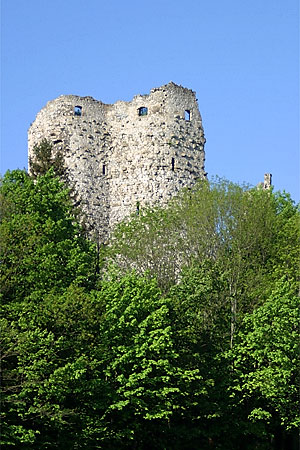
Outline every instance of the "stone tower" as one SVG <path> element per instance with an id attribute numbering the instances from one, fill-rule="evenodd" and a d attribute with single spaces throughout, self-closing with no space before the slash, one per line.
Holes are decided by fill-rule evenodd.
<path id="1" fill-rule="evenodd" d="M 197 179 L 206 177 L 204 166 L 205 157 L 204 148 L 205 141 L 201 118 L 194 92 L 172 82 L 159 88 L 155 88 L 147 95 L 136 95 L 131 102 L 118 101 L 114 104 L 105 104 L 90 97 L 80 97 L 72 95 L 61 96 L 51 101 L 39 112 L 28 133 L 29 157 L 32 157 L 32 148 L 45 138 L 53 144 L 54 150 L 63 152 L 69 179 L 76 193 L 90 230 L 99 234 L 100 241 L 105 242 L 114 225 L 128 215 L 140 209 L 145 205 L 157 203 L 164 204 L 183 187 L 193 185 Z"/>

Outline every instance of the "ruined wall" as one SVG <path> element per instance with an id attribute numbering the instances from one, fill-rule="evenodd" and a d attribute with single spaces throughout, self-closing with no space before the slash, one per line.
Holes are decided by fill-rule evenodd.
<path id="1" fill-rule="evenodd" d="M 129 214 L 146 205 L 158 202 L 164 204 L 184 186 L 192 186 L 198 178 L 205 178 L 204 163 L 205 159 L 204 146 L 205 141 L 201 118 L 194 92 L 173 83 L 152 90 L 149 95 L 138 95 L 130 102 L 119 101 L 112 105 L 107 105 L 90 97 L 62 96 L 48 103 L 38 114 L 28 133 L 29 156 L 32 156 L 32 148 L 44 138 L 52 142 L 55 149 L 63 151 L 69 178 L 77 193 L 89 227 L 99 233 L 100 240 L 106 241 L 111 230 L 115 224 Z M 78 106 L 81 108 L 77 116 L 73 109 Z"/>

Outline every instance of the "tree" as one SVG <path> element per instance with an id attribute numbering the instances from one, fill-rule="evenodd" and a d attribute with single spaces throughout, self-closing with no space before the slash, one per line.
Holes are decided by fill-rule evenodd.
<path id="1" fill-rule="evenodd" d="M 2 299 L 4 303 L 21 300 L 35 290 L 47 292 L 52 288 L 58 289 L 66 287 L 72 282 L 85 285 L 91 281 L 94 274 L 96 256 L 93 244 L 86 240 L 78 224 L 75 219 L 68 191 L 58 179 L 54 177 L 52 169 L 35 181 L 24 172 L 19 170 L 7 173 L 1 183 L 1 197 L 6 206 L 0 222 L 1 282 L 1 289 Z"/>
<path id="2" fill-rule="evenodd" d="M 1 373 L 1 424 L 2 422 L 1 443 L 8 448 L 38 449 L 43 448 L 85 448 L 82 434 L 90 403 L 96 403 L 98 394 L 93 382 L 93 368 L 95 363 L 91 357 L 91 351 L 98 341 L 98 332 L 103 306 L 94 296 L 86 293 L 82 287 L 70 286 L 61 296 L 54 292 L 42 296 L 34 293 L 14 311 L 14 317 L 1 318 L 1 346 L 2 350 Z"/>
<path id="3" fill-rule="evenodd" d="M 163 290 L 169 292 L 175 313 L 173 321 L 178 349 L 183 360 L 200 369 L 200 374 L 206 380 L 213 380 L 207 396 L 207 408 L 198 406 L 185 414 L 190 418 L 188 430 L 191 435 L 195 418 L 201 413 L 200 435 L 206 435 L 217 449 L 246 448 L 240 446 L 241 436 L 247 436 L 247 448 L 271 448 L 270 436 L 280 429 L 280 420 L 275 400 L 270 401 L 258 392 L 248 395 L 241 387 L 241 379 L 233 396 L 232 385 L 236 385 L 235 356 L 228 358 L 228 350 L 236 348 L 235 339 L 240 340 L 239 330 L 245 330 L 244 317 L 254 320 L 259 311 L 265 313 L 275 294 L 274 285 L 280 284 L 282 275 L 293 286 L 298 280 L 300 250 L 298 209 L 288 195 L 255 189 L 244 188 L 221 180 L 214 184 L 200 183 L 193 191 L 187 191 L 166 208 L 141 211 L 141 215 L 121 225 L 116 234 L 112 249 L 112 257 L 127 269 L 133 265 L 141 274 L 148 268 L 153 275 L 157 274 L 159 283 Z M 293 394 L 279 390 L 283 396 L 290 395 L 289 408 L 294 410 L 297 404 L 294 383 Z M 297 308 L 286 302 L 286 313 L 283 309 L 277 314 L 294 315 Z M 246 348 L 247 338 L 245 334 L 243 359 L 251 358 L 252 349 Z M 276 357 L 270 364 L 280 373 L 280 361 L 277 368 Z M 292 385 L 295 372 L 290 372 L 289 384 Z M 296 337 L 286 326 L 291 338 L 290 345 Z M 262 347 L 262 353 L 268 351 Z M 202 441 L 203 448 L 207 445 Z M 263 374 L 257 373 L 258 378 Z"/>
<path id="4" fill-rule="evenodd" d="M 235 345 L 230 355 L 233 359 L 235 374 L 235 379 L 231 389 L 240 400 L 248 415 L 249 423 L 254 425 L 261 424 L 260 429 L 269 430 L 274 436 L 280 431 L 286 436 L 280 440 L 286 439 L 289 432 L 294 433 L 295 440 L 300 425 L 299 402 L 300 374 L 300 344 L 299 340 L 300 326 L 300 301 L 297 290 L 297 284 L 282 279 L 277 281 L 267 301 L 252 313 L 245 316 Z"/>
<path id="5" fill-rule="evenodd" d="M 148 270 L 153 276 L 157 276 L 160 285 L 165 292 L 181 278 L 181 272 L 184 267 L 194 266 L 208 260 L 218 265 L 224 280 L 224 296 L 231 305 L 230 345 L 232 346 L 239 322 L 244 313 L 250 311 L 258 304 L 263 302 L 272 283 L 270 267 L 274 258 L 276 243 L 279 245 L 278 236 L 283 225 L 276 200 L 272 193 L 240 186 L 223 180 L 218 180 L 213 183 L 202 181 L 191 190 L 186 190 L 165 208 L 158 208 L 142 211 L 139 216 L 121 224 L 115 234 L 111 250 L 111 257 L 126 270 L 133 266 L 140 274 Z M 295 211 L 292 207 L 293 215 Z"/>
<path id="6" fill-rule="evenodd" d="M 115 448 L 118 444 L 125 448 L 163 448 L 172 444 L 172 448 L 179 448 L 182 441 L 176 430 L 177 421 L 181 421 L 190 405 L 200 402 L 205 398 L 210 381 L 203 379 L 199 372 L 199 368 L 187 365 L 180 359 L 176 343 L 175 331 L 172 326 L 170 300 L 163 297 L 155 281 L 133 275 L 128 275 L 119 280 L 115 279 L 103 284 L 100 293 L 106 308 L 101 326 L 102 340 L 98 350 L 103 366 L 102 372 L 106 380 L 108 391 L 106 408 L 101 420 L 103 446 Z"/>
<path id="7" fill-rule="evenodd" d="M 273 280 L 279 280 L 283 277 L 285 277 L 292 282 L 299 280 L 300 252 L 300 222 L 299 205 L 295 205 L 289 194 L 285 192 L 277 192 L 273 194 L 274 202 L 276 210 L 276 234 L 274 234 L 273 249 L 272 257 L 268 269 L 273 275 Z"/>
<path id="8" fill-rule="evenodd" d="M 15 314 L 14 320 L 3 319 L 3 341 L 4 357 L 2 362 L 3 378 L 2 390 L 3 412 L 3 443 L 21 448 L 112 448 L 164 448 L 168 445 L 180 449 L 193 438 L 188 435 L 188 419 L 196 407 L 206 400 L 211 381 L 202 376 L 198 367 L 180 356 L 176 339 L 177 330 L 173 326 L 173 318 L 170 299 L 163 297 L 155 281 L 130 275 L 121 278 L 113 274 L 110 280 L 103 281 L 98 291 L 88 293 L 82 288 L 71 286 L 60 295 L 53 292 L 42 297 L 34 293 Z M 203 408 L 197 409 L 199 417 Z"/>
<path id="9" fill-rule="evenodd" d="M 186 410 L 185 417 L 187 422 L 186 427 L 182 431 L 187 441 L 187 436 L 191 437 L 190 446 L 185 448 L 213 448 L 228 449 L 235 448 L 235 436 L 236 428 L 232 416 L 229 420 L 230 398 L 227 387 L 230 383 L 230 365 L 223 355 L 228 348 L 230 333 L 230 303 L 226 297 L 226 281 L 218 264 L 208 259 L 183 270 L 180 282 L 171 288 L 170 293 L 174 310 L 173 325 L 176 330 L 176 349 L 180 355 L 180 359 L 192 367 L 198 367 L 201 377 L 210 382 L 206 398 L 192 408 Z"/>
<path id="10" fill-rule="evenodd" d="M 64 166 L 64 159 L 62 154 L 60 151 L 56 151 L 54 155 L 53 147 L 51 143 L 44 138 L 39 144 L 34 145 L 33 150 L 33 157 L 29 157 L 29 170 L 30 174 L 34 179 L 41 175 L 45 175 L 50 168 L 53 168 L 54 174 L 62 179 L 66 177 L 66 170 Z"/>
<path id="11" fill-rule="evenodd" d="M 2 444 L 8 448 L 32 449 L 49 448 L 89 448 L 190 449 L 197 448 L 221 450 L 238 449 L 270 449 L 272 434 L 287 441 L 299 423 L 296 392 L 299 385 L 299 302 L 296 289 L 299 254 L 299 213 L 289 196 L 241 187 L 228 182 L 202 183 L 184 193 L 167 207 L 141 211 L 132 221 L 121 224 L 110 249 L 110 260 L 119 263 L 121 269 L 107 270 L 105 279 L 99 278 L 95 246 L 86 240 L 74 214 L 68 189 L 54 176 L 53 168 L 34 179 L 22 171 L 7 172 L 1 184 L 0 197 L 3 206 L 0 217 L 2 390 Z"/>
<path id="12" fill-rule="evenodd" d="M 87 241 L 74 216 L 68 190 L 53 174 L 53 169 L 33 180 L 25 171 L 17 170 L 6 174 L 1 182 L 0 197 L 3 205 L 0 224 L 1 300 L 2 362 L 1 366 L 3 413 L 3 438 L 5 445 L 15 445 L 19 447 L 30 448 L 41 433 L 41 423 L 45 426 L 43 430 L 44 440 L 42 445 L 47 447 L 47 439 L 54 439 L 51 433 L 58 434 L 65 423 L 71 407 L 60 399 L 68 397 L 66 391 L 59 399 L 53 396 L 56 388 L 50 382 L 56 372 L 65 370 L 68 374 L 68 364 L 77 373 L 83 363 L 79 356 L 71 358 L 71 364 L 66 354 L 70 354 L 71 343 L 64 333 L 56 333 L 56 329 L 50 327 L 50 314 L 45 309 L 45 302 L 50 292 L 53 305 L 57 303 L 53 299 L 58 298 L 70 285 L 91 288 L 96 282 L 95 272 L 96 254 L 94 245 Z M 66 330 L 71 320 L 66 312 L 64 318 Z M 79 305 L 79 295 L 73 295 L 75 303 L 77 299 Z M 37 448 L 41 448 L 40 440 Z"/>

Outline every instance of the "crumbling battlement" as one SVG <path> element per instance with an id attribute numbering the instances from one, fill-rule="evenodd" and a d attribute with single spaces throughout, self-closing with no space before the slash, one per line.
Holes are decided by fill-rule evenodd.
<path id="1" fill-rule="evenodd" d="M 160 203 L 164 204 L 183 187 L 193 185 L 197 179 L 206 177 L 204 166 L 205 158 L 204 146 L 205 140 L 201 118 L 194 92 L 172 82 L 159 88 L 152 89 L 149 95 L 136 95 L 131 102 L 119 101 L 111 105 L 105 104 L 90 97 L 80 97 L 72 95 L 61 96 L 49 102 L 38 114 L 28 132 L 29 157 L 32 157 L 32 148 L 46 138 L 53 146 L 54 150 L 61 150 L 64 156 L 69 179 L 76 191 L 89 228 L 98 234 L 102 242 L 106 241 L 111 230 L 115 224 L 131 213 L 148 204 Z"/>

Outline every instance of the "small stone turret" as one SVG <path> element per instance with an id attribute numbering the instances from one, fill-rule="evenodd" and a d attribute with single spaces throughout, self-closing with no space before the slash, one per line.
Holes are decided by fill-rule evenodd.
<path id="1" fill-rule="evenodd" d="M 265 189 L 270 189 L 270 188 L 272 184 L 272 174 L 268 173 L 267 172 L 264 176 L 264 180 L 263 187 Z"/>
<path id="2" fill-rule="evenodd" d="M 51 101 L 39 112 L 28 133 L 29 158 L 33 156 L 32 152 L 34 145 L 46 139 L 53 144 L 54 151 L 59 151 L 63 153 L 69 179 L 76 192 L 90 231 L 98 233 L 100 241 L 105 242 L 114 225 L 126 216 L 148 204 L 160 203 L 164 204 L 182 188 L 186 186 L 191 187 L 197 179 L 206 177 L 204 166 L 205 158 L 204 146 L 205 140 L 201 117 L 194 92 L 171 82 L 164 86 L 152 89 L 149 95 L 138 95 L 130 102 L 119 101 L 109 106 L 90 97 L 80 97 L 72 95 L 63 96 Z"/>
<path id="3" fill-rule="evenodd" d="M 259 182 L 257 185 L 258 188 L 261 188 L 265 190 L 271 189 L 270 188 L 272 184 L 272 174 L 268 173 L 264 174 L 264 182 Z"/>

